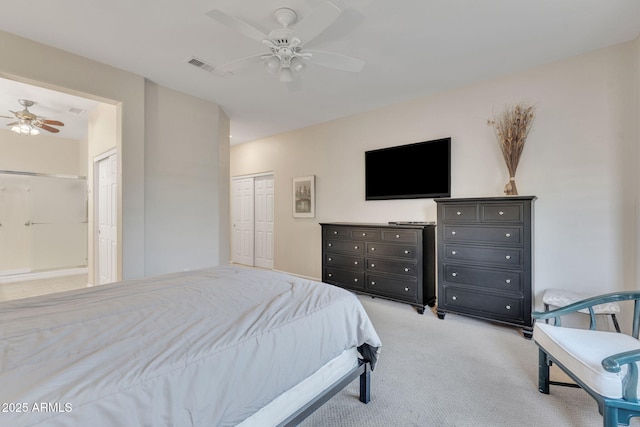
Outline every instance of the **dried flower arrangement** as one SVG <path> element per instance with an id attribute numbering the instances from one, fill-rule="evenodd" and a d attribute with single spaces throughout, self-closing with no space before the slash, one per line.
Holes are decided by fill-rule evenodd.
<path id="1" fill-rule="evenodd" d="M 527 138 L 534 122 L 535 114 L 535 106 L 520 103 L 514 106 L 508 107 L 499 115 L 493 120 L 488 120 L 487 124 L 493 127 L 506 163 L 510 178 L 504 189 L 505 195 L 518 195 L 515 179 L 516 170 Z"/>

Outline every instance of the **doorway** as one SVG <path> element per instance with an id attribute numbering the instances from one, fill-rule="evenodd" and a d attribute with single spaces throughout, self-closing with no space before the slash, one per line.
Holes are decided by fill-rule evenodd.
<path id="1" fill-rule="evenodd" d="M 274 180 L 273 173 L 253 176 L 232 178 L 232 195 L 233 199 L 232 208 L 232 261 L 236 263 L 251 266 L 273 269 L 274 263 Z"/>

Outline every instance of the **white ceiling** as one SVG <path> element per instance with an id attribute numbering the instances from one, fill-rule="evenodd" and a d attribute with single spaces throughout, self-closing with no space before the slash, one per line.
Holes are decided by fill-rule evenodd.
<path id="1" fill-rule="evenodd" d="M 216 9 L 240 18 L 266 32 L 279 26 L 272 15 L 276 8 L 286 6 L 294 9 L 302 19 L 325 0 L 93 0 L 31 0 L 27 2 L 4 2 L 0 16 L 0 29 L 141 75 L 158 84 L 220 104 L 231 120 L 232 143 L 244 142 L 499 76 L 633 39 L 640 35 L 640 0 L 331 0 L 344 12 L 327 30 L 305 47 L 353 56 L 367 61 L 363 71 L 356 74 L 310 64 L 301 76 L 296 89 L 292 90 L 259 65 L 227 77 L 220 77 L 187 64 L 192 55 L 216 67 L 239 58 L 266 52 L 266 47 L 207 17 L 206 12 Z M 31 97 L 45 108 L 45 97 L 38 94 L 23 95 L 16 92 L 0 98 L 0 111 L 17 108 L 17 98 Z M 65 121 L 57 112 L 48 118 Z M 32 113 L 49 116 L 38 111 L 34 105 Z"/>

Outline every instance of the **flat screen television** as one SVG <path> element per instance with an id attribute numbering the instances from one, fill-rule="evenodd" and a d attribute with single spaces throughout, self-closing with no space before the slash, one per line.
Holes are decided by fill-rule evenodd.
<path id="1" fill-rule="evenodd" d="M 368 151 L 365 152 L 365 200 L 411 199 L 416 198 L 433 198 L 450 197 L 451 177 L 451 137 L 434 140 Z"/>

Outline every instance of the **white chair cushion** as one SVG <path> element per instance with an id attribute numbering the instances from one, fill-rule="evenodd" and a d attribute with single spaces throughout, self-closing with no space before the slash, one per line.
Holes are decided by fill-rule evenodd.
<path id="1" fill-rule="evenodd" d="M 626 373 L 626 366 L 618 374 L 607 372 L 601 365 L 602 360 L 617 353 L 640 349 L 640 341 L 628 335 L 612 332 L 586 330 L 563 327 L 558 327 L 540 322 L 535 323 L 533 335 L 535 342 L 543 348 L 561 364 L 583 381 L 586 385 L 600 395 L 612 398 L 622 398 L 622 379 Z"/>
<path id="2" fill-rule="evenodd" d="M 547 289 L 543 294 L 543 303 L 546 304 L 557 307 L 563 307 L 583 299 L 588 298 L 588 296 L 583 294 L 561 289 Z M 620 305 L 616 302 L 610 302 L 594 306 L 593 307 L 595 314 L 613 314 L 620 313 Z M 589 313 L 588 309 L 583 309 L 578 312 L 585 313 Z"/>

